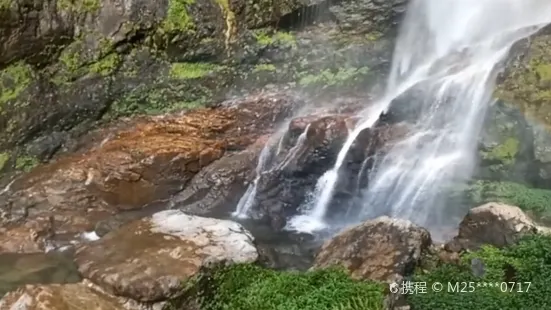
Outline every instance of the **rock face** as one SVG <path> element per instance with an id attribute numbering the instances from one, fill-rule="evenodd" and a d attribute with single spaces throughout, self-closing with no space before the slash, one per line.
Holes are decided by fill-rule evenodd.
<path id="1" fill-rule="evenodd" d="M 129 224 L 116 231 L 110 233 L 98 241 L 86 245 L 76 252 L 76 261 L 83 276 L 115 296 L 121 296 L 142 302 L 158 302 L 174 297 L 181 292 L 183 283 L 199 273 L 203 268 L 222 263 L 253 263 L 259 258 L 251 235 L 241 225 L 234 222 L 187 215 L 179 210 L 169 210 L 157 213 L 150 217 Z"/>
<path id="2" fill-rule="evenodd" d="M 408 0 L 392 0 L 388 1 L 372 0 L 345 0 L 339 2 L 331 7 L 330 9 L 337 19 L 340 27 L 344 29 L 358 32 L 371 34 L 374 36 L 379 36 L 386 32 L 395 28 L 406 9 Z"/>
<path id="3" fill-rule="evenodd" d="M 497 203 L 490 203 L 471 209 L 460 224 L 458 235 L 445 246 L 450 251 L 457 252 L 463 250 L 475 250 L 485 244 L 502 247 L 516 243 L 522 235 L 538 233 L 538 229 L 534 222 L 518 207 Z"/>
<path id="4" fill-rule="evenodd" d="M 430 235 L 428 231 L 407 221 L 392 219 L 388 217 L 380 217 L 344 231 L 324 244 L 316 258 L 313 268 L 322 268 L 334 265 L 341 265 L 348 269 L 352 277 L 359 279 L 369 279 L 382 281 L 397 282 L 401 280 L 403 276 L 410 274 L 419 262 L 424 251 L 428 249 L 431 243 Z"/>
<path id="5" fill-rule="evenodd" d="M 0 300 L 0 309 L 11 310 L 41 310 L 66 309 L 99 310 L 97 309 L 108 310 L 121 310 L 125 308 L 115 298 L 92 290 L 82 283 L 68 284 L 61 285 L 57 284 L 47 285 L 28 285 L 6 295 Z"/>
<path id="6" fill-rule="evenodd" d="M 62 158 L 51 164 L 40 167 L 16 180 L 0 200 L 1 220 L 0 252 L 30 252 L 43 251 L 51 240 L 73 238 L 80 233 L 93 230 L 96 223 L 122 211 L 137 210 L 153 202 L 165 199 L 179 191 L 203 168 L 221 158 L 224 154 L 245 149 L 259 137 L 270 133 L 274 124 L 291 114 L 298 102 L 289 96 L 273 95 L 265 95 L 227 102 L 224 107 L 213 109 L 201 109 L 181 115 L 147 118 L 138 121 L 128 129 L 113 133 L 111 139 L 106 139 L 87 152 Z"/>

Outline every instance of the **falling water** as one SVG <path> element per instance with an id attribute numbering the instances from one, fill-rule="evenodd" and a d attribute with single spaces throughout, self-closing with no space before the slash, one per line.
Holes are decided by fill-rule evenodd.
<path id="1" fill-rule="evenodd" d="M 551 21 L 551 2 L 540 0 L 469 0 L 453 1 L 431 0 L 412 0 L 402 26 L 395 50 L 386 92 L 383 98 L 362 113 L 362 120 L 348 138 L 340 152 L 334 167 L 320 178 L 316 187 L 317 199 L 309 212 L 301 217 L 302 231 L 310 231 L 324 228 L 324 220 L 338 180 L 339 171 L 350 148 L 361 131 L 374 125 L 382 113 L 386 112 L 393 100 L 414 90 L 421 95 L 421 99 L 411 99 L 420 116 L 415 122 L 409 136 L 393 147 L 390 151 L 375 167 L 375 174 L 370 176 L 368 189 L 364 193 L 363 215 L 368 216 L 376 211 L 411 220 L 422 225 L 427 225 L 428 215 L 436 206 L 436 199 L 441 187 L 453 179 L 468 178 L 473 167 L 473 157 L 477 139 L 492 92 L 497 69 L 515 42 L 536 32 Z"/>
<path id="2" fill-rule="evenodd" d="M 255 171 L 256 175 L 255 179 L 251 185 L 247 189 L 244 195 L 240 199 L 235 210 L 232 214 L 232 216 L 243 219 L 248 218 L 250 209 L 253 206 L 255 197 L 256 197 L 258 184 L 263 173 L 272 169 L 283 170 L 286 166 L 290 164 L 292 160 L 298 156 L 306 141 L 308 131 L 310 127 L 309 123 L 297 139 L 296 144 L 289 151 L 280 164 L 273 168 L 269 168 L 271 161 L 270 161 L 272 149 L 272 145 L 269 140 L 260 153 L 257 166 Z M 280 154 L 283 148 L 284 140 L 288 133 L 286 130 L 280 138 L 275 153 L 276 156 Z"/>
<path id="3" fill-rule="evenodd" d="M 256 177 L 252 184 L 250 184 L 245 193 L 240 199 L 237 205 L 236 209 L 232 214 L 232 216 L 243 219 L 248 217 L 249 211 L 253 204 L 254 200 L 256 196 L 257 188 L 261 175 L 264 170 L 270 156 L 271 148 L 270 143 L 267 142 L 260 153 L 255 173 L 256 173 Z"/>

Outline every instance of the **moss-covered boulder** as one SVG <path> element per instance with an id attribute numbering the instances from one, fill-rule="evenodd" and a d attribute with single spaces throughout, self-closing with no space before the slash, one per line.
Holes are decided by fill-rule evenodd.
<path id="1" fill-rule="evenodd" d="M 526 42 L 522 42 L 514 49 L 512 57 L 507 69 L 503 75 L 495 93 L 498 98 L 508 103 L 514 104 L 522 109 L 527 116 L 541 122 L 551 129 L 551 38 L 550 29 L 545 29 Z"/>

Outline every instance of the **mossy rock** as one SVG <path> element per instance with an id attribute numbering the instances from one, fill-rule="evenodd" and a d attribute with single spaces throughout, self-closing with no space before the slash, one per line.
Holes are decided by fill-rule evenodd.
<path id="1" fill-rule="evenodd" d="M 528 117 L 541 122 L 551 130 L 551 35 L 537 35 L 531 40 L 528 48 L 523 51 L 523 56 L 519 62 L 511 64 L 505 74 L 501 83 L 499 83 L 496 89 L 495 96 L 508 103 L 517 105 Z"/>
<path id="2" fill-rule="evenodd" d="M 249 264 L 238 264 L 225 267 L 216 268 L 198 280 L 188 283 L 186 287 L 189 297 L 199 297 L 197 302 L 203 310 L 237 309 L 242 310 L 376 310 L 383 309 L 385 285 L 381 283 L 352 280 L 345 271 L 337 268 L 305 272 L 283 271 L 276 271 Z M 185 298 L 167 305 L 167 309 L 180 309 Z"/>
<path id="3" fill-rule="evenodd" d="M 411 281 L 412 288 L 415 283 L 425 283 L 427 290 L 423 293 L 415 293 L 406 295 L 412 310 L 430 310 L 434 309 L 463 310 L 493 309 L 498 310 L 518 310 L 547 309 L 551 301 L 551 256 L 549 252 L 551 245 L 551 237 L 542 235 L 526 236 L 517 244 L 503 249 L 487 246 L 476 252 L 463 254 L 460 265 L 444 264 L 426 273 L 418 272 Z M 484 272 L 482 276 L 474 276 L 471 266 L 474 259 L 482 261 Z M 435 291 L 430 288 L 436 282 L 443 284 L 443 291 Z M 448 290 L 449 284 L 453 288 L 459 282 L 458 289 L 464 292 Z"/>

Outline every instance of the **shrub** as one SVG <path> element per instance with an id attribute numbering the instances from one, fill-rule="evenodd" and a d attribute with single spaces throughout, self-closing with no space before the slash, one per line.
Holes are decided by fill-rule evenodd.
<path id="1" fill-rule="evenodd" d="M 445 264 L 425 274 L 418 274 L 413 277 L 412 282 L 427 282 L 427 293 L 407 295 L 412 310 L 493 310 L 522 310 L 551 309 L 551 237 L 538 235 L 524 237 L 518 244 L 501 250 L 491 246 L 487 246 L 476 252 L 464 254 L 460 265 L 453 265 Z M 462 293 L 447 292 L 447 286 L 449 282 L 475 282 L 475 291 Z M 477 257 L 483 261 L 485 272 L 483 276 L 478 278 L 473 275 L 470 268 L 471 260 Z M 444 290 L 440 292 L 431 291 L 430 287 L 435 281 L 444 284 Z M 520 283 L 523 292 L 518 292 L 519 286 L 515 286 L 511 293 L 512 285 L 508 283 Z M 477 286 L 476 283 L 493 283 L 492 287 Z M 531 283 L 529 288 L 527 282 Z"/>
<path id="2" fill-rule="evenodd" d="M 306 272 L 276 271 L 248 264 L 242 264 L 221 268 L 213 272 L 209 278 L 210 286 L 209 292 L 204 292 L 201 309 L 208 310 L 378 310 L 383 309 L 384 289 L 383 284 L 353 280 L 341 269 L 329 269 Z"/>

